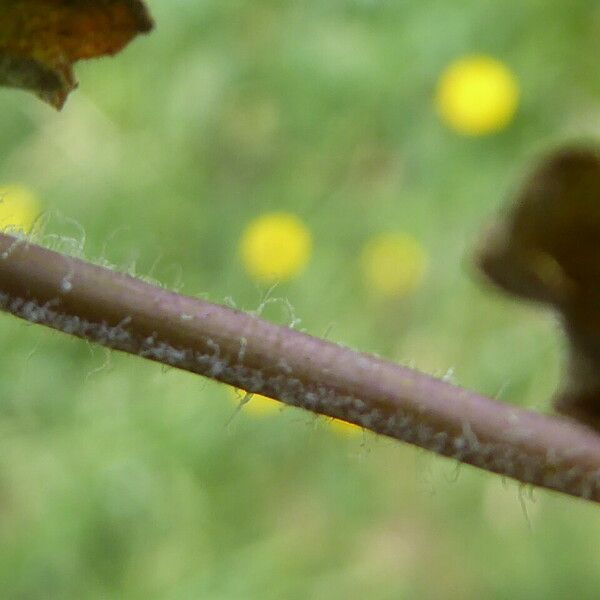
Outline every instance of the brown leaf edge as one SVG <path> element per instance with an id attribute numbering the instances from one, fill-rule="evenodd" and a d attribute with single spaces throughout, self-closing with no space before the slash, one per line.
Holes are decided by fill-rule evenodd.
<path id="1" fill-rule="evenodd" d="M 0 49 L 0 86 L 22 89 L 32 92 L 58 110 L 62 109 L 70 92 L 77 88 L 78 83 L 73 72 L 73 63 L 81 59 L 86 59 L 115 54 L 122 50 L 136 35 L 150 32 L 155 25 L 145 4 L 140 0 L 126 0 L 134 25 L 131 32 L 118 31 L 119 39 L 115 42 L 115 31 L 112 32 L 112 44 L 106 44 L 99 51 L 83 52 L 70 57 L 66 57 L 52 64 L 39 57 L 27 55 L 12 48 Z M 97 4 L 111 4 L 114 0 L 100 0 Z"/>

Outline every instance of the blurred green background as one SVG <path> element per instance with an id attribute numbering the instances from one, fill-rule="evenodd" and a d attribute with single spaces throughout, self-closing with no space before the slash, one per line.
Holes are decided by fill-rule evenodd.
<path id="1" fill-rule="evenodd" d="M 158 26 L 151 35 L 137 40 L 119 56 L 78 65 L 79 87 L 59 114 L 23 92 L 0 89 L 0 184 L 19 183 L 34 191 L 42 209 L 52 211 L 46 229 L 48 244 L 71 252 L 85 238 L 84 256 L 157 279 L 171 289 L 255 310 L 269 287 L 252 281 L 239 258 L 238 243 L 246 225 L 259 215 L 285 210 L 298 216 L 311 231 L 314 246 L 305 271 L 272 291 L 272 297 L 288 299 L 306 331 L 434 373 L 503 400 L 544 410 L 560 375 L 560 342 L 553 316 L 505 298 L 477 282 L 468 255 L 484 223 L 499 209 L 533 155 L 556 141 L 600 132 L 600 7 L 596 1 L 520 0 L 493 1 L 313 0 L 304 2 L 255 0 L 155 0 L 149 3 Z M 256 411 L 251 403 L 231 420 L 237 400 L 226 387 L 131 357 L 112 354 L 4 315 L 0 319 L 4 351 L 0 367 L 0 598 L 330 599 L 347 598 L 596 598 L 600 584 L 600 513 L 598 507 L 555 494 L 519 488 L 516 484 L 375 436 L 343 430 L 296 409 Z M 454 60 L 473 53 L 485 53 L 502 61 L 516 76 L 522 93 L 514 120 L 499 133 L 479 137 L 459 135 L 439 119 L 434 106 L 435 89 L 443 70 Z M 420 285 L 401 297 L 375 298 L 360 276 L 360 250 L 371 237 L 387 231 L 403 232 L 420 241 L 429 265 Z M 271 303 L 263 315 L 282 324 L 290 320 L 284 301 Z"/>

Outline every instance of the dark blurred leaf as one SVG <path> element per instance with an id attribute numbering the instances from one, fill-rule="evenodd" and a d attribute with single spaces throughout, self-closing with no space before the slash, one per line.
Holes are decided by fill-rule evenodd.
<path id="1" fill-rule="evenodd" d="M 569 366 L 563 389 L 555 404 L 559 411 L 591 424 L 600 430 L 600 153 L 597 149 L 571 148 L 556 152 L 543 161 L 524 185 L 515 206 L 489 230 L 478 258 L 482 270 L 495 283 L 514 295 L 549 304 L 560 312 L 569 340 Z"/>
<path id="2" fill-rule="evenodd" d="M 60 109 L 63 105 L 70 91 L 76 87 L 72 66 L 77 60 L 97 57 L 118 52 L 137 34 L 149 31 L 152 27 L 152 21 L 142 0 L 0 0 L 0 85 L 21 88 L 33 91 L 42 99 Z"/>

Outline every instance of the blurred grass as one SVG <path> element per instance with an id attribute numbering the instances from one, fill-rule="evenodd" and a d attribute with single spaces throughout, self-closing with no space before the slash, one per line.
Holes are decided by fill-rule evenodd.
<path id="1" fill-rule="evenodd" d="M 457 382 L 508 401 L 544 410 L 559 376 L 559 343 L 552 317 L 482 289 L 473 279 L 467 255 L 483 223 L 496 211 L 531 156 L 553 142 L 600 131 L 600 73 L 598 69 L 600 11 L 595 1 L 413 2 L 362 0 L 293 3 L 255 0 L 172 2 L 150 1 L 158 29 L 115 58 L 78 65 L 81 85 L 60 115 L 19 91 L 0 90 L 0 183 L 21 182 L 36 191 L 44 208 L 57 212 L 47 231 L 82 237 L 67 217 L 81 224 L 86 234 L 85 254 L 221 303 L 230 296 L 240 308 L 256 309 L 266 292 L 246 277 L 236 253 L 244 225 L 261 213 L 284 210 L 299 215 L 313 232 L 314 253 L 304 275 L 275 289 L 274 296 L 288 297 L 307 331 L 441 375 L 451 369 Z M 598 508 L 543 492 L 521 498 L 529 513 L 530 531 L 515 485 L 464 467 L 454 481 L 455 465 L 390 441 L 339 434 L 324 421 L 290 408 L 261 417 L 245 409 L 227 426 L 235 405 L 226 389 L 193 376 L 114 354 L 107 364 L 104 351 L 4 316 L 0 320 L 5 350 L 0 368 L 0 596 L 4 598 L 287 598 L 593 598 L 598 594 Z M 451 60 L 472 52 L 484 52 L 503 60 L 516 74 L 523 92 L 517 118 L 502 134 L 464 139 L 446 128 L 435 115 L 432 100 L 437 78 Z M 392 230 L 404 231 L 422 242 L 430 267 L 423 285 L 411 297 L 387 303 L 376 302 L 360 282 L 359 251 L 370 236 Z M 283 324 L 289 319 L 284 305 L 272 304 L 264 315 Z"/>

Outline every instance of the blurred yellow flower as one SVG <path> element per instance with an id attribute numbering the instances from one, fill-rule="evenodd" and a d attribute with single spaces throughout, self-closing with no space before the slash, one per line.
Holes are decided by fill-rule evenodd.
<path id="1" fill-rule="evenodd" d="M 15 231 L 19 230 L 26 233 L 30 231 L 32 226 L 40 211 L 39 203 L 32 191 L 21 185 L 9 185 L 5 186 L 0 184 L 0 231 Z"/>
<path id="2" fill-rule="evenodd" d="M 245 391 L 234 387 L 229 388 L 231 397 L 238 403 L 243 403 L 243 409 L 248 411 L 256 415 L 266 415 L 281 410 L 282 405 L 281 402 L 260 394 L 251 394 L 248 398 Z"/>
<path id="3" fill-rule="evenodd" d="M 276 400 L 260 394 L 251 394 L 248 399 L 244 390 L 232 387 L 228 387 L 230 397 L 239 405 L 242 403 L 242 410 L 248 410 L 252 415 L 259 416 L 266 416 L 282 409 L 284 404 Z M 334 418 L 326 417 L 326 422 L 331 430 L 343 435 L 351 435 L 363 432 L 363 427 Z"/>
<path id="4" fill-rule="evenodd" d="M 290 279 L 299 274 L 305 267 L 310 257 L 312 242 L 311 235 L 305 224 L 296 215 L 285 213 L 270 213 L 259 217 L 250 222 L 243 234 L 240 245 L 240 253 L 245 269 L 252 278 L 262 282 L 268 283 Z"/>
<path id="5" fill-rule="evenodd" d="M 334 419 L 328 419 L 328 422 L 332 430 L 343 435 L 349 435 L 362 434 L 363 428 L 358 425 L 344 421 L 340 419 L 332 418 Z"/>
<path id="6" fill-rule="evenodd" d="M 235 400 L 238 406 L 247 411 L 254 416 L 261 417 L 270 415 L 282 409 L 285 405 L 278 401 L 260 394 L 251 394 L 249 398 L 246 397 L 246 391 L 237 388 L 230 387 L 230 397 Z M 344 436 L 362 434 L 363 428 L 357 425 L 340 420 L 335 418 L 325 417 L 325 422 L 330 430 L 336 433 Z"/>
<path id="7" fill-rule="evenodd" d="M 410 235 L 403 233 L 384 233 L 371 238 L 364 246 L 361 256 L 361 264 L 364 281 L 369 290 L 380 296 L 392 297 L 398 297 L 408 294 L 417 288 L 422 282 L 427 266 L 427 258 L 424 250 L 418 241 Z"/>
<path id="8" fill-rule="evenodd" d="M 494 58 L 482 55 L 474 55 L 462 58 L 451 64 L 442 75 L 439 82 L 435 99 L 438 112 L 443 120 L 451 127 L 460 133 L 474 136 L 497 132 L 508 125 L 516 112 L 519 96 L 519 85 L 514 75 L 505 64 Z"/>

